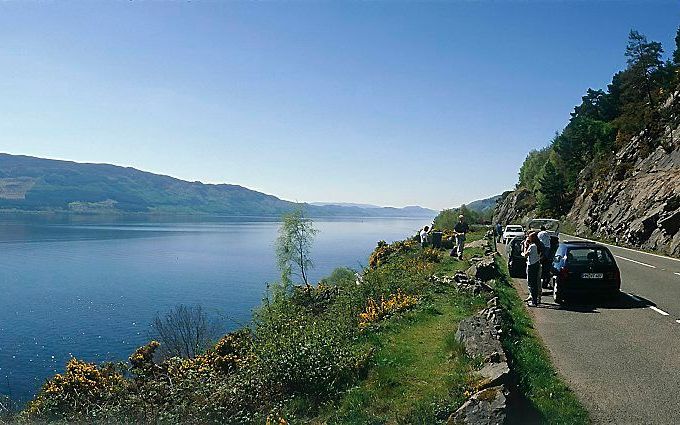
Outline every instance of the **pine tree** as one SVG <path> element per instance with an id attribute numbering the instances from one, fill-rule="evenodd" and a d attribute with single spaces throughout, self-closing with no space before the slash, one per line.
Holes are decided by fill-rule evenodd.
<path id="1" fill-rule="evenodd" d="M 677 66 L 680 66 L 680 27 L 679 27 L 676 33 L 675 40 L 675 49 L 673 53 L 673 64 Z"/>
<path id="2" fill-rule="evenodd" d="M 565 197 L 566 186 L 564 178 L 557 169 L 550 158 L 545 164 L 539 179 L 538 196 L 538 202 L 539 210 L 543 213 L 553 214 L 558 217 L 562 215 L 565 211 L 564 201 Z"/>
<path id="3" fill-rule="evenodd" d="M 649 102 L 649 106 L 653 109 L 655 108 L 653 93 L 658 77 L 658 72 L 663 66 L 662 56 L 663 50 L 661 43 L 657 42 L 649 42 L 645 36 L 634 30 L 630 30 L 629 39 L 625 55 L 627 57 L 628 69 L 630 78 L 629 83 L 629 87 L 638 93 L 646 95 Z"/>

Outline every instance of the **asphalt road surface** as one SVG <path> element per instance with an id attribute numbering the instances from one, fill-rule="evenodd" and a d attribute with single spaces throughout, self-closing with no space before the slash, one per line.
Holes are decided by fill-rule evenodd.
<path id="1" fill-rule="evenodd" d="M 582 300 L 576 305 L 560 306 L 553 303 L 551 290 L 543 290 L 543 306 L 529 309 L 535 318 L 535 325 L 549 350 L 558 369 L 589 411 L 594 423 L 631 424 L 680 424 L 680 260 L 608 245 L 616 260 L 621 272 L 622 292 L 620 300 L 592 305 L 589 300 Z M 524 298 L 528 293 L 525 279 L 514 279 L 514 283 Z M 561 241 L 582 239 L 562 234 Z M 504 247 L 499 244 L 499 252 L 505 253 Z"/>

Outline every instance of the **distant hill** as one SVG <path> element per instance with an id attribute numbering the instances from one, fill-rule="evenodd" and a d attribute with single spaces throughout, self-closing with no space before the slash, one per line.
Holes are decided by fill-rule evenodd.
<path id="1" fill-rule="evenodd" d="M 496 205 L 498 199 L 500 199 L 502 195 L 496 195 L 489 198 L 473 201 L 466 205 L 467 208 L 476 212 L 480 213 L 489 211 L 494 209 Z"/>
<path id="2" fill-rule="evenodd" d="M 204 184 L 200 182 L 190 182 L 167 176 L 150 173 L 131 168 L 104 164 L 94 164 L 36 158 L 27 156 L 0 154 L 0 210 L 9 211 L 44 212 L 67 212 L 97 214 L 102 213 L 130 213 L 213 214 L 239 216 L 278 216 L 295 208 L 296 204 L 273 196 L 232 184 Z M 418 207 L 396 208 L 364 208 L 356 206 L 304 204 L 305 211 L 309 216 L 324 217 L 337 216 L 362 217 L 432 217 L 436 212 Z"/>
<path id="3" fill-rule="evenodd" d="M 356 203 L 338 202 L 311 202 L 310 205 L 321 206 L 345 206 L 363 208 L 368 209 L 383 208 L 377 205 L 367 204 Z"/>
<path id="4" fill-rule="evenodd" d="M 368 204 L 337 202 L 336 203 L 330 202 L 313 202 L 309 205 L 322 206 L 356 207 L 363 209 L 377 209 L 385 211 L 398 211 L 409 216 L 413 215 L 416 216 L 434 216 L 439 212 L 437 211 L 419 206 L 407 206 L 402 208 L 388 207 L 384 207 Z"/>

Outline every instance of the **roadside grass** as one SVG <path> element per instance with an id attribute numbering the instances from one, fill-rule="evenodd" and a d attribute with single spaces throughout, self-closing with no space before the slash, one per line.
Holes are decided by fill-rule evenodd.
<path id="1" fill-rule="evenodd" d="M 373 360 L 367 378 L 344 394 L 340 401 L 329 407 L 329 412 L 318 418 L 319 423 L 338 424 L 375 424 L 389 423 L 428 424 L 443 423 L 467 398 L 474 379 L 471 373 L 475 363 L 465 355 L 463 347 L 454 339 L 459 321 L 484 307 L 486 297 L 460 293 L 451 287 L 440 287 L 428 296 L 428 300 L 417 310 L 384 322 L 378 331 L 367 335 L 366 343 L 374 347 Z M 468 261 L 458 261 L 443 252 L 434 274 L 450 274 L 469 267 Z"/>
<path id="2" fill-rule="evenodd" d="M 501 271 L 501 277 L 497 282 L 495 290 L 504 312 L 504 335 L 502 342 L 511 363 L 511 368 L 517 377 L 520 392 L 530 405 L 541 415 L 541 423 L 552 424 L 590 424 L 588 413 L 578 399 L 558 374 L 547 350 L 533 326 L 533 322 L 520 297 L 510 280 L 506 264 L 497 256 L 497 263 Z"/>

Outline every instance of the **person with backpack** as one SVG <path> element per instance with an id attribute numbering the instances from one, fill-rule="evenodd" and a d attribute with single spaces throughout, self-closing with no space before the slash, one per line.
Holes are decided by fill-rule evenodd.
<path id="1" fill-rule="evenodd" d="M 526 258 L 527 270 L 527 281 L 531 299 L 530 305 L 535 307 L 540 305 L 541 297 L 541 289 L 539 281 L 540 276 L 541 258 L 541 250 L 540 245 L 542 245 L 538 237 L 536 232 L 530 233 L 525 241 L 523 254 Z"/>
<path id="2" fill-rule="evenodd" d="M 551 268 L 552 268 L 551 247 L 551 237 L 550 232 L 547 231 L 545 225 L 541 225 L 537 236 L 542 245 L 541 266 L 541 278 L 542 288 L 549 288 Z"/>

